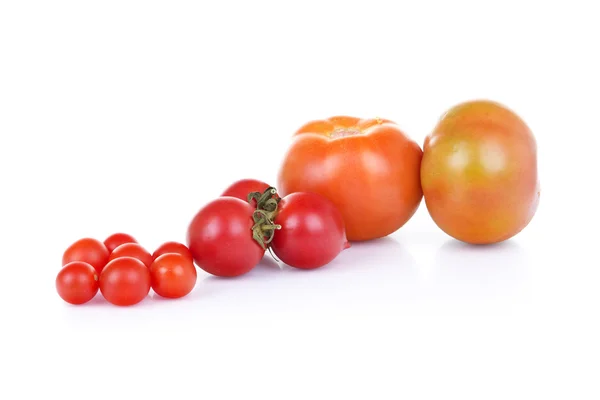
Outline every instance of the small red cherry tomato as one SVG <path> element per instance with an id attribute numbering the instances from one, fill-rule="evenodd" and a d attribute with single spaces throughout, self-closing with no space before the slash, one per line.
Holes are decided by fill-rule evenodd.
<path id="1" fill-rule="evenodd" d="M 89 301 L 95 296 L 98 291 L 98 273 L 94 267 L 87 263 L 79 261 L 73 261 L 64 266 L 57 275 L 55 284 L 59 296 L 65 301 L 71 304 L 78 305 L 83 304 Z"/>
<path id="2" fill-rule="evenodd" d="M 111 235 L 105 239 L 104 243 L 109 252 L 111 252 L 117 247 L 123 244 L 128 243 L 138 243 L 137 240 L 130 235 L 125 233 L 116 233 Z"/>
<path id="3" fill-rule="evenodd" d="M 190 260 L 193 264 L 193 258 L 190 251 L 187 246 L 181 243 L 173 241 L 169 241 L 162 244 L 154 251 L 152 255 L 152 259 L 155 260 L 160 256 L 164 254 L 173 253 L 179 254 Z"/>
<path id="4" fill-rule="evenodd" d="M 156 258 L 150 267 L 151 283 L 153 289 L 158 295 L 168 298 L 179 298 L 185 296 L 191 292 L 196 284 L 197 276 L 197 271 L 190 258 L 177 253 L 165 253 Z"/>
<path id="5" fill-rule="evenodd" d="M 122 257 L 131 257 L 135 258 L 139 260 L 145 265 L 149 268 L 153 260 L 151 254 L 143 247 L 137 243 L 126 243 L 121 245 L 114 249 L 112 253 L 110 254 L 109 261 Z"/>
<path id="6" fill-rule="evenodd" d="M 265 251 L 258 242 L 253 239 L 252 229 L 254 222 L 252 216 L 255 209 L 248 202 L 232 197 L 220 197 L 204 206 L 193 218 L 188 228 L 187 237 L 188 247 L 197 266 L 209 273 L 217 276 L 228 277 L 238 276 L 246 273 L 255 267 L 264 255 Z"/>
<path id="7" fill-rule="evenodd" d="M 136 304 L 142 301 L 148 294 L 151 287 L 151 281 L 149 269 L 137 258 L 129 257 L 119 257 L 109 262 L 100 274 L 99 283 L 100 290 L 105 299 L 111 303 L 120 306 L 128 306 Z"/>
<path id="8" fill-rule="evenodd" d="M 340 212 L 331 201 L 324 197 L 315 193 L 297 192 L 284 197 L 278 205 L 278 211 L 274 223 L 281 225 L 281 229 L 276 231 L 271 244 L 273 252 L 283 262 L 293 267 L 304 269 L 314 269 L 329 263 L 344 249 L 349 247 L 345 232 L 343 218 Z"/>
<path id="9" fill-rule="evenodd" d="M 97 272 L 100 273 L 108 261 L 109 256 L 109 252 L 103 243 L 93 238 L 84 238 L 77 241 L 67 248 L 62 257 L 62 265 L 64 266 L 69 263 L 75 261 L 81 261 L 89 264 L 96 269 Z"/>
<path id="10" fill-rule="evenodd" d="M 271 186 L 266 183 L 258 180 L 252 179 L 244 179 L 235 182 L 227 188 L 224 191 L 221 196 L 228 196 L 238 198 L 244 201 L 248 202 L 248 194 L 254 192 L 258 192 L 262 193 Z"/>

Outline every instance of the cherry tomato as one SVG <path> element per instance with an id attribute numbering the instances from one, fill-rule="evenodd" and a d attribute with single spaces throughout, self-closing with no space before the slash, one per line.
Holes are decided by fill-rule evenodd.
<path id="1" fill-rule="evenodd" d="M 191 292 L 196 284 L 197 276 L 196 268 L 190 259 L 178 253 L 165 253 L 156 258 L 150 267 L 151 281 L 152 288 L 158 295 L 168 298 L 179 298 L 185 296 Z"/>
<path id="2" fill-rule="evenodd" d="M 131 257 L 136 258 L 149 268 L 153 260 L 152 255 L 143 247 L 137 243 L 126 243 L 121 245 L 114 249 L 112 253 L 110 254 L 109 261 L 113 260 L 120 257 Z"/>
<path id="3" fill-rule="evenodd" d="M 193 258 L 189 249 L 184 244 L 177 242 L 173 241 L 169 241 L 162 244 L 153 252 L 152 256 L 152 260 L 156 260 L 160 256 L 164 254 L 172 253 L 176 253 L 181 255 L 188 259 L 189 261 L 193 263 Z"/>
<path id="4" fill-rule="evenodd" d="M 341 214 L 331 201 L 324 197 L 315 193 L 293 193 L 283 198 L 278 205 L 278 211 L 274 222 L 282 227 L 275 232 L 271 245 L 272 250 L 281 261 L 293 267 L 304 269 L 314 269 L 325 265 L 332 261 L 341 251 L 349 246 L 346 237 L 343 218 Z"/>
<path id="5" fill-rule="evenodd" d="M 538 207 L 540 190 L 537 168 L 537 148 L 535 138 L 525 122 L 511 110 L 495 102 L 484 100 L 477 100 L 459 104 L 453 107 L 442 117 L 424 143 L 424 153 L 421 170 L 421 180 L 427 209 L 435 223 L 447 234 L 459 240 L 474 244 L 487 244 L 503 241 L 515 235 L 527 226 L 532 219 Z"/>
<path id="6" fill-rule="evenodd" d="M 128 306 L 136 304 L 142 301 L 148 294 L 151 287 L 151 281 L 149 269 L 137 258 L 129 257 L 121 257 L 112 260 L 108 263 L 100 275 L 99 282 L 100 291 L 107 301 L 118 306 Z"/>
<path id="7" fill-rule="evenodd" d="M 92 238 L 84 238 L 77 241 L 67 248 L 63 254 L 62 261 L 62 266 L 74 261 L 81 261 L 89 264 L 96 269 L 97 272 L 100 273 L 108 261 L 109 253 L 105 245 L 101 242 Z"/>
<path id="8" fill-rule="evenodd" d="M 98 273 L 94 267 L 87 263 L 79 261 L 73 261 L 64 266 L 57 275 L 55 284 L 59 296 L 65 301 L 71 304 L 78 305 L 83 304 L 89 301 L 95 296 L 98 291 Z"/>
<path id="9" fill-rule="evenodd" d="M 340 116 L 322 120 L 312 121 L 304 125 L 295 133 L 293 141 L 285 156 L 278 175 L 278 188 L 282 197 L 295 192 L 313 192 L 323 195 L 333 202 L 343 216 L 348 239 L 352 241 L 368 240 L 386 236 L 402 227 L 415 213 L 421 201 L 420 170 L 422 151 L 418 144 L 402 132 L 398 125 L 388 120 L 378 119 L 362 119 L 344 116 Z"/>
<path id="10" fill-rule="evenodd" d="M 262 193 L 271 186 L 261 181 L 253 179 L 243 179 L 235 182 L 227 188 L 224 191 L 221 196 L 229 196 L 238 198 L 244 201 L 248 201 L 248 194 L 254 192 L 258 192 Z"/>
<path id="11" fill-rule="evenodd" d="M 114 249 L 122 244 L 129 243 L 138 243 L 137 240 L 130 235 L 125 233 L 116 233 L 109 236 L 104 242 L 105 246 L 111 254 Z"/>
<path id="12" fill-rule="evenodd" d="M 265 250 L 253 239 L 252 230 L 254 223 L 252 216 L 255 209 L 249 203 L 237 198 L 229 197 L 220 197 L 204 206 L 193 218 L 188 228 L 187 237 L 187 243 L 196 265 L 207 272 L 216 276 L 229 277 L 239 276 L 248 272 L 262 259 Z"/>

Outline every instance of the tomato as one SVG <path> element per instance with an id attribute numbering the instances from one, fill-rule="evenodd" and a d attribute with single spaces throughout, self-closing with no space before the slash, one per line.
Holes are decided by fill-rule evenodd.
<path id="1" fill-rule="evenodd" d="M 422 199 L 419 173 L 422 151 L 418 144 L 407 136 L 394 122 L 382 119 L 361 119 L 352 117 L 340 116 L 308 122 L 296 132 L 291 145 L 284 157 L 278 176 L 278 188 L 282 197 L 295 192 L 313 192 L 323 195 L 333 202 L 342 214 L 348 239 L 352 241 L 368 240 L 386 236 L 401 228 L 415 213 Z"/>
<path id="2" fill-rule="evenodd" d="M 506 240 L 520 232 L 532 219 L 539 203 L 540 189 L 537 168 L 537 148 L 534 136 L 523 120 L 511 110 L 498 103 L 486 100 L 473 100 L 454 106 L 442 117 L 424 143 L 424 153 L 421 170 L 421 179 L 426 206 L 433 220 L 444 232 L 458 240 L 474 244 L 488 244 Z"/>
<path id="3" fill-rule="evenodd" d="M 172 253 L 176 253 L 181 255 L 188 259 L 189 261 L 193 263 L 193 258 L 189 249 L 184 244 L 177 242 L 173 241 L 169 241 L 162 244 L 153 252 L 152 256 L 152 260 L 156 260 L 160 256 L 164 254 Z"/>
<path id="4" fill-rule="evenodd" d="M 320 195 L 313 193 L 293 193 L 283 198 L 279 203 L 275 221 L 282 228 L 275 232 L 271 245 L 272 250 L 281 261 L 293 267 L 304 269 L 314 269 L 329 263 L 344 249 L 349 247 L 345 232 L 343 217 L 331 201 Z"/>
<path id="5" fill-rule="evenodd" d="M 122 244 L 129 243 L 138 243 L 137 240 L 130 235 L 125 233 L 116 233 L 109 236 L 104 242 L 105 245 L 109 252 L 112 252 L 114 249 Z"/>
<path id="6" fill-rule="evenodd" d="M 187 244 L 191 252 L 196 265 L 210 274 L 223 277 L 233 277 L 247 273 L 259 262 L 264 255 L 265 250 L 253 237 L 252 228 L 254 224 L 253 216 L 254 208 L 249 203 L 237 198 L 229 197 L 220 197 L 204 206 L 193 218 L 188 228 L 187 235 Z"/>
<path id="7" fill-rule="evenodd" d="M 129 257 L 120 257 L 109 262 L 100 274 L 99 283 L 100 290 L 105 299 L 111 303 L 120 306 L 128 306 L 136 304 L 142 301 L 148 294 L 151 287 L 151 281 L 149 269 L 137 258 Z"/>
<path id="8" fill-rule="evenodd" d="M 235 182 L 227 188 L 224 191 L 221 196 L 229 196 L 238 198 L 247 202 L 249 193 L 258 192 L 262 193 L 271 186 L 261 181 L 253 179 L 243 179 Z"/>
<path id="9" fill-rule="evenodd" d="M 185 296 L 191 292 L 196 284 L 197 276 L 196 268 L 190 259 L 178 253 L 166 253 L 155 259 L 150 268 L 151 282 L 152 288 L 158 295 L 168 298 L 179 298 Z"/>
<path id="10" fill-rule="evenodd" d="M 153 259 L 151 254 L 143 247 L 137 243 L 126 243 L 116 247 L 110 255 L 109 260 L 113 260 L 120 257 L 131 257 L 135 258 L 139 260 L 145 265 L 149 268 L 152 263 Z"/>
<path id="11" fill-rule="evenodd" d="M 94 267 L 87 263 L 79 261 L 74 261 L 67 264 L 61 269 L 56 278 L 55 285 L 59 296 L 65 301 L 71 304 L 78 305 L 83 304 L 89 301 L 95 296 L 98 291 L 98 273 Z"/>
<path id="12" fill-rule="evenodd" d="M 63 254 L 62 261 L 62 265 L 64 266 L 69 263 L 75 261 L 81 261 L 89 264 L 96 269 L 97 272 L 100 273 L 108 261 L 109 256 L 109 252 L 103 243 L 93 238 L 83 238 L 70 245 Z"/>

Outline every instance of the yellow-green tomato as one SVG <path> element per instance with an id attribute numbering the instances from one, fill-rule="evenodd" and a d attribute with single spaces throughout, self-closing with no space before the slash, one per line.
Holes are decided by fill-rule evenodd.
<path id="1" fill-rule="evenodd" d="M 537 163 L 537 146 L 534 136 L 524 121 L 510 109 L 493 101 L 477 100 L 459 104 L 448 110 L 425 140 L 421 168 L 421 182 L 426 206 L 435 223 L 445 232 L 456 239 L 473 244 L 487 244 L 499 242 L 511 238 L 527 226 L 537 210 L 540 194 Z"/>

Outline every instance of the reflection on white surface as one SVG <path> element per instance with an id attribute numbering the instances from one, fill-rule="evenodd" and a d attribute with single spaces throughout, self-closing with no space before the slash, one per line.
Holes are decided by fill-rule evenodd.
<path id="1" fill-rule="evenodd" d="M 246 318 L 271 320 L 294 319 L 327 319 L 360 316 L 381 316 L 392 318 L 408 314 L 472 312 L 476 309 L 488 312 L 499 306 L 504 309 L 526 304 L 530 293 L 529 267 L 526 252 L 515 240 L 492 246 L 472 246 L 450 239 L 439 247 L 432 259 L 426 257 L 427 253 L 408 252 L 409 244 L 388 237 L 368 242 L 353 243 L 351 248 L 345 250 L 330 264 L 314 270 L 301 270 L 276 262 L 268 253 L 250 273 L 234 278 L 223 278 L 209 275 L 200 269 L 196 287 L 189 295 L 181 299 L 164 299 L 152 292 L 143 302 L 132 308 L 123 309 L 110 305 L 99 295 L 86 306 L 78 308 L 69 307 L 65 314 L 74 316 L 71 320 L 76 321 L 94 309 L 126 324 L 131 312 L 143 314 L 161 309 L 166 312 L 165 318 L 182 323 L 192 323 L 199 318 L 213 318 L 231 320 Z M 194 314 L 194 319 L 179 321 L 180 316 Z"/>
<path id="2" fill-rule="evenodd" d="M 311 312 L 315 316 L 334 316 L 362 313 L 372 314 L 400 303 L 411 303 L 422 294 L 419 270 L 414 259 L 402 244 L 391 238 L 384 238 L 376 241 L 361 243 L 353 243 L 351 248 L 343 251 L 334 261 L 323 267 L 312 270 L 303 270 L 277 263 L 267 254 L 258 266 L 248 274 L 232 279 L 209 276 L 203 279 L 196 290 L 208 290 L 218 304 L 219 309 L 226 307 L 229 312 L 244 312 L 257 308 L 266 313 L 275 312 L 290 316 Z M 205 307 L 211 307 L 208 301 Z"/>
<path id="3" fill-rule="evenodd" d="M 508 241 L 494 245 L 480 246 L 469 245 L 450 238 L 439 248 L 434 258 L 429 277 L 429 292 L 433 299 L 449 302 L 469 302 L 480 303 L 502 301 L 522 301 L 528 296 L 530 289 L 529 267 L 525 250 L 515 241 Z"/>

